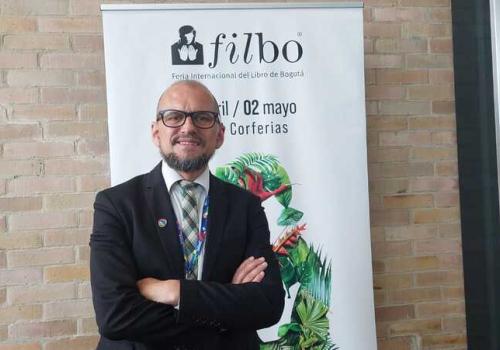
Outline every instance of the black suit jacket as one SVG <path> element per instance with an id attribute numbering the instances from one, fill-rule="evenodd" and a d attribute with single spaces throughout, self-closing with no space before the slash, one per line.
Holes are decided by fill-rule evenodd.
<path id="1" fill-rule="evenodd" d="M 162 174 L 161 163 L 148 174 L 136 177 L 124 183 L 98 193 L 95 202 L 94 226 L 90 241 L 91 250 L 90 265 L 94 307 L 101 338 L 97 349 L 123 350 L 204 349 L 258 349 L 258 339 L 256 329 L 267 327 L 277 322 L 281 315 L 284 303 L 284 294 L 278 265 L 270 246 L 268 224 L 259 198 L 248 192 L 218 179 L 210 175 L 208 230 L 201 281 L 184 280 L 184 261 L 176 227 L 176 219 Z M 178 310 L 171 306 L 146 300 L 137 290 L 136 281 L 146 277 L 180 280 L 180 305 Z M 260 283 L 230 284 L 233 274 L 242 261 L 249 256 L 264 256 L 268 264 L 264 280 Z M 157 222 L 163 217 L 168 221 L 163 229 Z"/>

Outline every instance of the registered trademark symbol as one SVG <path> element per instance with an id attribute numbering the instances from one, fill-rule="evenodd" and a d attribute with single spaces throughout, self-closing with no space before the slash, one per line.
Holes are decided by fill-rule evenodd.
<path id="1" fill-rule="evenodd" d="M 302 32 L 297 32 L 297 36 L 300 36 L 298 37 L 302 36 Z"/>

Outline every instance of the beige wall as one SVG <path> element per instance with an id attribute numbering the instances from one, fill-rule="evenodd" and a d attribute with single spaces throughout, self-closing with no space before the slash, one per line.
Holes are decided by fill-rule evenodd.
<path id="1" fill-rule="evenodd" d="M 0 349 L 46 350 L 93 349 L 97 340 L 88 278 L 89 238 L 95 192 L 109 185 L 109 163 L 107 143 L 105 86 L 101 21 L 98 0 L 0 0 Z M 369 168 L 377 330 L 380 350 L 435 349 L 466 349 L 465 323 L 459 214 L 453 82 L 450 0 L 367 0 L 365 11 L 366 88 L 369 155 Z"/>

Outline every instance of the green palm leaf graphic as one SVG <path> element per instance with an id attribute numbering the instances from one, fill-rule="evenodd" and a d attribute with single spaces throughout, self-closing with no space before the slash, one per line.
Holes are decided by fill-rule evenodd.
<path id="1" fill-rule="evenodd" d="M 217 177 L 227 182 L 231 183 L 235 185 L 239 185 L 239 182 L 238 182 L 240 174 L 233 167 L 229 166 L 226 166 L 222 167 L 218 167 L 215 172 L 216 177 Z"/>
<path id="2" fill-rule="evenodd" d="M 329 323 L 327 318 L 325 317 L 329 309 L 326 305 L 305 292 L 303 292 L 301 302 L 297 305 L 296 310 L 302 328 L 314 334 L 319 339 L 326 340 L 328 333 Z"/>
<path id="3" fill-rule="evenodd" d="M 268 172 L 272 173 L 279 164 L 276 156 L 267 154 L 259 153 L 248 153 L 241 156 L 229 164 L 233 167 L 238 171 L 242 173 L 245 168 L 260 172 Z"/>
<path id="4" fill-rule="evenodd" d="M 276 174 L 276 169 L 280 166 L 276 156 L 262 153 L 253 152 L 251 153 L 244 154 L 222 167 L 218 167 L 215 172 L 216 176 L 223 180 L 240 186 L 246 188 L 244 181 L 244 175 L 246 170 L 252 171 L 261 174 L 264 180 L 264 185 L 266 189 L 273 190 L 279 187 L 280 183 L 281 177 Z M 288 180 L 285 184 L 289 184 Z"/>

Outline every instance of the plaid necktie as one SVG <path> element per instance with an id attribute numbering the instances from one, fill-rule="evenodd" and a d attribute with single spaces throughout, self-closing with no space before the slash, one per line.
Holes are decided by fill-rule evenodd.
<path id="1" fill-rule="evenodd" d="M 195 252 L 198 241 L 199 225 L 198 205 L 196 197 L 199 186 L 197 183 L 181 180 L 179 183 L 182 195 L 181 204 L 182 215 L 181 228 L 185 238 L 183 247 L 185 255 L 190 262 Z M 192 267 L 192 271 L 186 271 L 186 279 L 197 280 L 197 265 Z"/>

